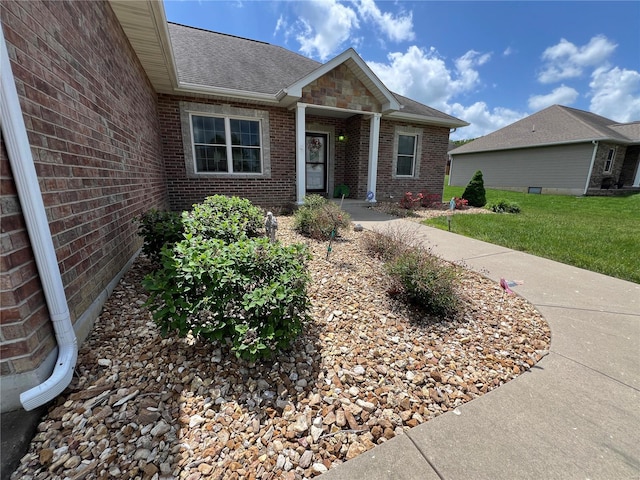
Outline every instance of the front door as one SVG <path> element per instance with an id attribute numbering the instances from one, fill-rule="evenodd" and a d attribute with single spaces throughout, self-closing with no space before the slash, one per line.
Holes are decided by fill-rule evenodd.
<path id="1" fill-rule="evenodd" d="M 307 192 L 325 193 L 327 190 L 327 174 L 328 142 L 328 134 L 318 133 L 306 133 L 306 153 L 305 157 L 306 167 L 306 188 Z"/>

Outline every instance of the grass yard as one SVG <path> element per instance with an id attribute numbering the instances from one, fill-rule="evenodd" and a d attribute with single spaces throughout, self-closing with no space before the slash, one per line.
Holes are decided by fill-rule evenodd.
<path id="1" fill-rule="evenodd" d="M 453 217 L 452 226 L 453 232 L 528 253 L 640 284 L 640 194 L 624 197 L 581 197 L 550 195 L 536 195 L 496 190 L 486 190 L 487 206 L 502 199 L 518 203 L 522 210 L 520 214 L 472 215 L 458 215 Z M 463 195 L 464 187 L 445 187 L 444 200 Z M 446 229 L 447 225 L 445 216 L 423 221 L 428 225 Z"/>

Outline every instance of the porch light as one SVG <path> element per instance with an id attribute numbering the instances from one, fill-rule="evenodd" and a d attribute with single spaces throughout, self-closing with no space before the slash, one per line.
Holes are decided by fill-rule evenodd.
<path id="1" fill-rule="evenodd" d="M 337 137 L 337 140 L 340 142 L 342 142 L 346 141 L 346 137 L 344 133 L 342 132 L 340 132 Z"/>

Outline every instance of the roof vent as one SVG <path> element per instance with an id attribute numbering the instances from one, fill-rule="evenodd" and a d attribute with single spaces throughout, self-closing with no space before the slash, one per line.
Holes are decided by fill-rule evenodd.
<path id="1" fill-rule="evenodd" d="M 535 131 L 535 124 L 532 125 L 532 130 L 531 130 L 533 134 Z"/>

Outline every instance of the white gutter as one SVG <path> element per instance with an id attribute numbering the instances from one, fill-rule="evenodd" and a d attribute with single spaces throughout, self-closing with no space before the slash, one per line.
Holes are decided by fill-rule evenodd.
<path id="1" fill-rule="evenodd" d="M 184 82 L 180 82 L 178 87 L 173 90 L 178 93 L 200 94 L 233 98 L 234 99 L 238 99 L 261 102 L 269 104 L 277 104 L 279 103 L 275 95 L 263 93 L 219 87 L 212 87 L 189 83 Z"/>
<path id="2" fill-rule="evenodd" d="M 0 117 L 2 132 L 12 170 L 15 183 L 49 312 L 53 326 L 58 346 L 58 358 L 51 376 L 45 381 L 20 395 L 20 400 L 25 410 L 30 411 L 48 402 L 60 394 L 71 381 L 77 358 L 77 342 L 70 316 L 60 272 L 30 147 L 2 28 L 0 23 Z"/>
<path id="3" fill-rule="evenodd" d="M 590 182 L 591 177 L 594 164 L 599 144 L 599 142 L 595 140 L 592 141 L 594 148 L 591 160 L 584 190 L 583 195 L 586 195 L 587 193 Z"/>

